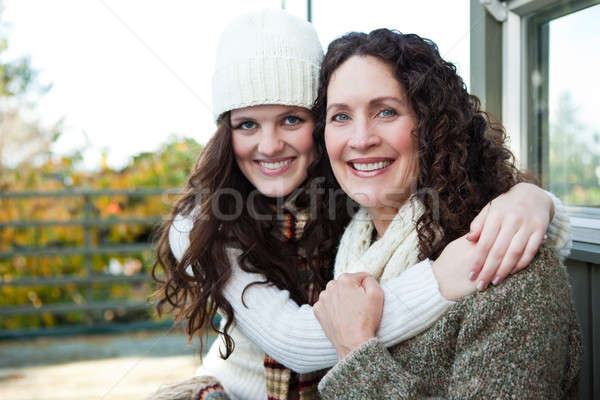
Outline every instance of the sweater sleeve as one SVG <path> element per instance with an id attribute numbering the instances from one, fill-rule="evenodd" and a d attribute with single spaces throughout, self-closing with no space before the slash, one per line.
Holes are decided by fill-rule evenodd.
<path id="1" fill-rule="evenodd" d="M 232 249 L 230 258 L 234 269 L 232 276 L 224 288 L 224 295 L 233 307 L 237 325 L 244 334 L 271 357 L 296 372 L 304 373 L 331 367 L 337 363 L 337 354 L 334 347 L 328 339 L 309 305 L 298 306 L 290 297 L 288 291 L 265 285 L 251 285 L 246 291 L 242 302 L 241 293 L 251 282 L 264 281 L 263 275 L 243 272 L 237 264 L 237 256 L 241 251 Z M 416 335 L 430 326 L 453 304 L 441 295 L 429 261 L 426 260 L 410 268 L 398 277 L 382 284 L 385 299 L 381 322 L 376 334 L 385 346 L 389 347 Z"/>
<path id="2" fill-rule="evenodd" d="M 562 202 L 555 195 L 550 192 L 546 191 L 553 201 L 555 210 L 553 219 L 547 229 L 548 241 L 548 246 L 555 248 L 560 258 L 563 260 L 569 255 L 572 247 L 571 228 L 570 219 Z"/>
<path id="3" fill-rule="evenodd" d="M 421 378 L 405 370 L 399 364 L 376 337 L 365 342 L 350 352 L 345 358 L 341 360 L 323 377 L 318 386 L 322 400 L 341 398 L 351 400 L 392 399 L 412 399 L 421 398 L 423 383 Z"/>
<path id="4" fill-rule="evenodd" d="M 299 306 L 291 299 L 288 291 L 262 284 L 249 286 L 242 299 L 242 293 L 249 284 L 266 280 L 263 275 L 245 272 L 239 267 L 237 259 L 242 250 L 230 249 L 229 254 L 233 273 L 224 288 L 223 294 L 232 306 L 237 324 L 241 332 L 271 357 L 287 367 L 299 373 L 304 373 L 331 367 L 337 362 L 337 353 L 315 317 L 311 306 L 305 305 Z M 454 303 L 445 299 L 441 294 L 429 260 L 424 261 L 410 268 L 401 275 L 382 284 L 385 298 L 381 322 L 376 334 L 385 346 L 392 346 L 415 335 L 429 327 L 433 323 Z M 180 259 L 189 245 L 189 232 L 193 224 L 190 217 L 177 217 L 171 227 L 169 233 L 169 240 L 175 258 Z"/>
<path id="5" fill-rule="evenodd" d="M 456 349 L 444 397 L 454 399 L 489 398 L 565 398 L 577 390 L 572 384 L 576 380 L 581 351 L 581 340 L 564 269 L 549 251 L 543 250 L 532 266 L 499 286 L 472 296 L 456 305 L 462 309 L 462 322 L 456 336 Z M 355 349 L 329 371 L 319 384 L 319 390 L 323 399 L 339 398 L 352 399 L 418 398 L 428 393 L 428 383 L 409 373 L 393 356 L 400 355 L 405 359 L 410 359 L 401 345 L 388 352 L 377 340 L 371 339 Z"/>

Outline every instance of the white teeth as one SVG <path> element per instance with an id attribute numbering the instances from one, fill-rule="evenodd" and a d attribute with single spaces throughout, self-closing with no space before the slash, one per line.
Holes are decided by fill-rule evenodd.
<path id="1" fill-rule="evenodd" d="M 375 163 L 352 163 L 353 168 L 360 171 L 371 171 L 380 169 L 384 168 L 388 166 L 393 162 L 389 160 L 388 161 L 384 161 Z"/>
<path id="2" fill-rule="evenodd" d="M 288 159 L 288 160 L 272 163 L 267 162 L 259 161 L 260 165 L 268 169 L 272 169 L 274 170 L 279 169 L 289 164 L 292 160 L 293 159 Z"/>

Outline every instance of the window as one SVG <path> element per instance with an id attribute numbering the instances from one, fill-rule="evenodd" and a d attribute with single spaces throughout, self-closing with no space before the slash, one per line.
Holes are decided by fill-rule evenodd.
<path id="1" fill-rule="evenodd" d="M 597 92 L 600 88 L 600 75 L 597 70 L 600 63 L 600 54 L 597 50 L 600 42 L 600 4 L 547 22 L 548 37 L 548 127 L 549 135 L 547 159 L 548 163 L 543 180 L 549 189 L 562 199 L 565 205 L 600 208 L 600 111 L 600 97 Z"/>
<path id="2" fill-rule="evenodd" d="M 600 111 L 600 98 L 596 93 L 600 85 L 600 78 L 597 67 L 600 63 L 600 54 L 597 50 L 600 39 L 600 5 L 598 1 L 553 2 L 549 7 L 539 10 L 527 17 L 526 47 L 527 55 L 526 85 L 528 114 L 527 167 L 535 172 L 544 186 L 561 198 L 570 213 L 573 227 L 573 239 L 587 248 L 589 244 L 600 245 Z"/>

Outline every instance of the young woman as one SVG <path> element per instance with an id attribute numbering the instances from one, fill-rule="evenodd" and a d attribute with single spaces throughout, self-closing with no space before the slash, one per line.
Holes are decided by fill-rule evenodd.
<path id="1" fill-rule="evenodd" d="M 319 387 L 322 398 L 371 399 L 439 397 L 444 398 L 577 398 L 579 365 L 581 354 L 580 334 L 565 269 L 552 251 L 542 248 L 527 269 L 490 290 L 460 300 L 427 331 L 388 350 L 375 337 L 384 299 L 376 281 L 392 279 L 403 271 L 383 262 L 364 264 L 366 260 L 400 257 L 411 260 L 429 258 L 445 263 L 445 253 L 454 254 L 456 263 L 475 246 L 463 237 L 475 212 L 491 199 L 523 179 L 504 143 L 504 129 L 489 123 L 476 97 L 469 95 L 454 66 L 441 58 L 435 44 L 418 36 L 382 29 L 369 33 L 350 33 L 331 43 L 322 65 L 320 90 L 315 109 L 324 122 L 324 139 L 334 174 L 344 191 L 362 206 L 344 233 L 336 258 L 335 275 L 340 279 L 329 282 L 314 309 L 322 326 L 336 348 L 340 361 L 321 381 Z M 379 168 L 364 172 L 365 160 L 380 163 Z M 431 191 L 438 194 L 435 204 L 426 195 Z M 379 238 L 373 245 L 370 241 L 371 230 Z"/>
<path id="2" fill-rule="evenodd" d="M 335 252 L 343 229 L 349 220 L 348 198 L 338 192 L 323 147 L 314 143 L 314 119 L 310 108 L 316 96 L 318 73 L 322 52 L 316 33 L 310 24 L 279 11 L 269 10 L 239 18 L 226 29 L 221 38 L 217 53 L 217 66 L 213 81 L 213 102 L 218 128 L 189 177 L 185 194 L 177 203 L 159 243 L 157 263 L 153 272 L 163 269 L 162 289 L 158 292 L 159 306 L 173 306 L 177 318 L 185 320 L 190 335 L 199 334 L 206 325 L 221 333 L 226 347 L 212 346 L 199 373 L 204 376 L 188 383 L 197 391 L 214 396 L 224 389 L 235 398 L 292 398 L 294 394 L 306 399 L 316 395 L 316 384 L 323 373 L 297 374 L 264 354 L 268 354 L 296 371 L 309 372 L 333 365 L 336 361 L 335 350 L 325 336 L 309 307 L 297 304 L 312 304 L 331 276 Z M 527 256 L 530 237 L 534 252 L 541 241 L 553 208 L 551 199 L 542 191 L 530 185 L 519 185 L 500 197 L 476 219 L 475 237 L 485 244 L 471 252 L 471 263 L 445 265 L 446 270 L 455 272 L 437 281 L 428 262 L 421 263 L 390 282 L 385 289 L 386 309 L 379 329 L 389 346 L 412 336 L 429 326 L 457 299 L 475 290 L 475 283 L 467 278 L 473 265 L 484 266 L 480 277 L 484 287 L 497 272 L 505 277 L 513 268 L 520 269 Z M 300 335 L 310 342 L 306 354 L 285 353 Z M 428 290 L 411 291 L 415 280 L 429 280 Z M 302 332 L 285 324 L 291 319 L 307 323 Z M 511 221 L 501 221 L 497 218 L 508 208 L 513 208 Z M 553 226 L 561 234 L 568 231 L 560 218 Z M 217 310 L 224 317 L 219 328 L 213 322 Z M 494 262 L 485 260 L 490 248 L 499 259 Z M 517 242 L 510 242 L 516 231 L 522 233 Z M 281 324 L 270 325 L 274 317 L 282 317 Z M 245 335 L 251 336 L 264 350 L 257 348 Z M 247 308 L 242 303 L 243 291 Z M 171 396 L 177 389 L 170 387 Z"/>

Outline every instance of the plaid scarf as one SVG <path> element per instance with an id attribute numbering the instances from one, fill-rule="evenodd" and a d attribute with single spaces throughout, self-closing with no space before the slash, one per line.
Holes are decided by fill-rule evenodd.
<path id="1" fill-rule="evenodd" d="M 265 354 L 264 363 L 266 382 L 267 400 L 290 400 L 294 399 L 305 400 L 319 399 L 317 385 L 328 370 L 322 370 L 304 374 L 299 374 L 287 368 Z M 283 241 L 297 241 L 302 237 L 303 231 L 309 219 L 309 214 L 307 210 L 294 213 L 286 212 L 280 220 L 274 235 Z M 299 279 L 306 285 L 303 289 L 307 292 L 308 304 L 313 305 L 318 299 L 319 293 L 315 293 L 312 277 L 312 272 L 308 265 L 306 254 L 299 248 L 299 255 L 301 261 L 299 265 Z"/>

